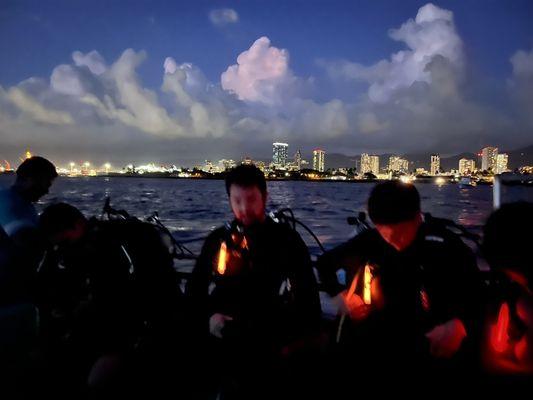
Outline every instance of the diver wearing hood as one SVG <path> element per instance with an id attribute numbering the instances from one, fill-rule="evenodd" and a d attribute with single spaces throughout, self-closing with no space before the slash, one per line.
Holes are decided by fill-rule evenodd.
<path id="1" fill-rule="evenodd" d="M 474 254 L 459 236 L 432 220 L 425 220 L 420 209 L 420 197 L 414 186 L 396 181 L 379 184 L 372 190 L 368 203 L 369 215 L 375 226 L 325 254 L 318 261 L 319 274 L 326 291 L 340 304 L 340 308 L 348 317 L 337 333 L 341 355 L 350 359 L 358 358 L 351 370 L 355 376 L 359 373 L 369 377 L 402 377 L 401 381 L 406 384 L 417 385 L 426 378 L 452 372 L 458 366 L 468 368 L 477 358 L 475 349 L 478 344 L 482 297 L 482 283 Z M 346 271 L 346 287 L 338 282 L 336 271 L 341 268 Z"/>
<path id="2" fill-rule="evenodd" d="M 214 342 L 215 354 L 221 354 L 216 362 L 223 370 L 221 379 L 226 387 L 225 395 L 231 392 L 237 396 L 258 396 L 256 387 L 253 394 L 248 392 L 259 382 L 273 372 L 283 356 L 291 353 L 303 339 L 316 333 L 319 327 L 321 310 L 317 287 L 307 247 L 297 232 L 287 225 L 276 222 L 265 214 L 267 195 L 265 177 L 257 167 L 241 165 L 229 172 L 226 181 L 226 187 L 235 221 L 212 232 L 205 241 L 199 258 L 188 283 L 187 292 L 192 302 L 200 331 L 212 338 L 208 340 Z M 273 385 L 273 378 L 260 391 Z"/>

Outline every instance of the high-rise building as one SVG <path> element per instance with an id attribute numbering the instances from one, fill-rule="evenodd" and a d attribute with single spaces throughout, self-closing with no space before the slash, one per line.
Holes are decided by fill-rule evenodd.
<path id="1" fill-rule="evenodd" d="M 459 174 L 462 175 L 470 174 L 474 172 L 475 168 L 475 161 L 476 160 L 463 158 L 459 160 Z"/>
<path id="2" fill-rule="evenodd" d="M 402 158 L 397 156 L 391 156 L 389 159 L 389 163 L 388 170 L 392 172 L 396 172 L 407 173 L 409 168 L 409 164 L 408 160 Z"/>
<path id="3" fill-rule="evenodd" d="M 371 155 L 369 156 L 370 160 L 370 172 L 377 176 L 378 175 L 380 171 L 379 156 L 377 155 Z"/>
<path id="4" fill-rule="evenodd" d="M 215 167 L 212 162 L 213 161 L 207 160 L 206 159 L 205 164 L 201 169 L 205 172 L 211 173 L 216 172 L 217 172 Z"/>
<path id="5" fill-rule="evenodd" d="M 440 171 L 440 158 L 439 154 L 432 154 L 431 156 L 431 160 L 430 171 L 431 175 L 437 175 Z"/>
<path id="6" fill-rule="evenodd" d="M 495 172 L 496 174 L 500 174 L 507 171 L 508 169 L 508 155 L 504 153 L 497 155 L 497 160 Z"/>
<path id="7" fill-rule="evenodd" d="M 298 171 L 301 170 L 302 159 L 301 155 L 301 151 L 298 149 L 294 157 L 294 161 L 296 168 Z"/>
<path id="8" fill-rule="evenodd" d="M 236 162 L 235 161 L 231 159 L 227 160 L 228 159 L 223 159 L 219 161 L 219 162 L 220 169 L 223 171 L 231 169 L 235 167 L 236 166 Z"/>
<path id="9" fill-rule="evenodd" d="M 325 170 L 325 151 L 320 149 L 317 149 L 313 150 L 313 169 L 320 172 L 324 172 Z"/>
<path id="10" fill-rule="evenodd" d="M 287 163 L 288 145 L 287 143 L 283 143 L 275 142 L 277 143 L 273 143 L 273 164 L 277 167 L 285 167 L 286 163 Z"/>
<path id="11" fill-rule="evenodd" d="M 379 174 L 379 156 L 375 155 L 369 155 L 365 153 L 364 152 L 361 156 L 361 174 L 370 173 L 377 175 Z"/>
<path id="12" fill-rule="evenodd" d="M 360 159 L 360 173 L 362 174 L 369 173 L 370 171 L 370 159 L 368 154 L 366 153 L 362 153 Z"/>
<path id="13" fill-rule="evenodd" d="M 496 169 L 497 160 L 498 152 L 498 148 L 494 147 L 486 147 L 482 149 L 482 170 L 491 170 L 494 172 Z"/>

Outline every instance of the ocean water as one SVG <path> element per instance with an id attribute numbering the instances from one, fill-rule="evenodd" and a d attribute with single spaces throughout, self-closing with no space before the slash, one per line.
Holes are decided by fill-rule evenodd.
<path id="1" fill-rule="evenodd" d="M 205 237 L 211 230 L 232 219 L 223 180 L 209 180 L 106 177 L 84 177 L 74 178 L 60 177 L 54 183 L 49 194 L 41 199 L 37 205 L 40 212 L 47 204 L 59 201 L 67 202 L 77 207 L 87 216 L 97 216 L 101 214 L 105 198 L 109 196 L 113 207 L 124 210 L 140 218 L 145 218 L 157 212 L 164 223 L 178 240 L 188 240 L 192 238 Z M 288 207 L 292 209 L 296 217 L 310 227 L 327 249 L 347 240 L 353 233 L 353 228 L 347 224 L 346 219 L 365 209 L 366 201 L 374 183 L 331 182 L 270 181 L 268 185 L 269 192 L 268 209 L 275 210 Z M 439 186 L 432 184 L 416 184 L 422 199 L 423 210 L 435 216 L 449 218 L 475 231 L 479 231 L 492 209 L 492 187 L 486 186 L 463 188 L 453 184 Z M 310 246 L 311 252 L 317 252 L 317 247 L 309 235 L 302 231 L 302 236 Z M 0 175 L 0 186 L 8 186 L 13 181 L 13 176 Z M 198 252 L 201 241 L 189 245 L 193 251 Z"/>

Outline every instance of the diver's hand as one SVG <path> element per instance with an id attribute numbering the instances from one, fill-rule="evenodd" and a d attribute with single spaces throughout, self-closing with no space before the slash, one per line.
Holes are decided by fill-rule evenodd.
<path id="1" fill-rule="evenodd" d="M 464 325 L 460 319 L 456 318 L 437 326 L 425 335 L 428 339 L 430 343 L 430 351 L 432 356 L 439 358 L 451 358 L 459 349 L 463 340 L 467 335 Z"/>
<path id="2" fill-rule="evenodd" d="M 209 322 L 209 330 L 210 334 L 218 338 L 223 338 L 222 331 L 226 324 L 226 321 L 232 321 L 233 319 L 232 317 L 219 313 L 215 313 L 210 317 Z"/>
<path id="3" fill-rule="evenodd" d="M 365 319 L 368 315 L 370 310 L 370 306 L 365 304 L 359 295 L 354 294 L 348 297 L 346 290 L 333 298 L 333 302 L 338 306 L 339 312 L 348 315 L 352 320 L 359 321 Z"/>

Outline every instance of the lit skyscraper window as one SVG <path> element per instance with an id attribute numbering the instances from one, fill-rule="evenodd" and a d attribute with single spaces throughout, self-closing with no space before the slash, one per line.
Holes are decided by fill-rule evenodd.
<path id="1" fill-rule="evenodd" d="M 490 170 L 494 171 L 496 170 L 496 166 L 498 153 L 498 148 L 494 147 L 486 147 L 482 149 L 482 170 Z"/>
<path id="2" fill-rule="evenodd" d="M 325 170 L 325 151 L 320 149 L 317 149 L 313 150 L 313 169 L 320 172 L 324 172 Z"/>
<path id="3" fill-rule="evenodd" d="M 287 160 L 288 149 L 288 145 L 287 143 L 283 143 L 275 142 L 277 143 L 273 143 L 273 164 L 274 164 L 279 167 L 285 167 Z"/>
<path id="4" fill-rule="evenodd" d="M 431 160 L 430 171 L 431 175 L 437 175 L 440 171 L 440 158 L 439 154 L 432 154 L 431 156 Z"/>

